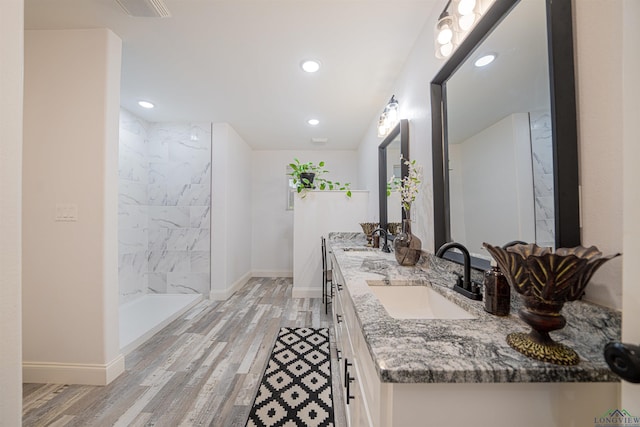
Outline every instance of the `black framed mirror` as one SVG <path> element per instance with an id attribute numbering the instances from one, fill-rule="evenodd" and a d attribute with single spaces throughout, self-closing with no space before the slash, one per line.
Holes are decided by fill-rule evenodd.
<path id="1" fill-rule="evenodd" d="M 401 119 L 380 144 L 378 148 L 379 199 L 379 209 L 380 227 L 387 230 L 389 222 L 400 222 L 405 216 L 404 212 L 401 207 L 400 199 L 398 194 L 387 197 L 387 183 L 392 175 L 400 179 L 402 179 L 408 175 L 408 167 L 400 160 L 403 158 L 409 160 L 409 127 L 407 119 Z M 389 209 L 393 209 L 392 213 Z"/>
<path id="2" fill-rule="evenodd" d="M 514 240 L 535 241 L 542 245 L 558 247 L 572 247 L 580 244 L 579 192 L 576 113 L 571 0 L 497 0 L 431 81 L 433 179 L 434 191 L 434 244 L 436 249 L 447 242 L 455 240 L 467 246 L 466 237 L 471 242 L 472 266 L 481 269 L 489 268 L 489 255 L 478 248 L 482 240 L 499 245 Z M 536 151 L 536 113 L 545 116 L 546 141 L 548 156 L 546 175 L 541 178 L 534 175 L 540 156 Z M 496 137 L 495 130 L 505 119 L 509 126 L 503 135 L 521 135 L 524 139 L 516 146 L 492 147 L 493 153 L 481 141 L 501 141 L 507 137 Z M 482 70 L 473 68 L 473 62 L 485 51 L 490 51 L 500 45 L 495 62 Z M 537 33 L 539 49 L 523 35 L 528 28 Z M 524 91 L 522 77 L 535 68 L 539 73 L 526 80 L 533 86 Z M 493 80 L 489 80 L 492 72 L 510 61 L 514 69 L 507 68 Z M 546 183 L 546 195 L 533 184 L 538 181 Z M 539 51 L 539 57 L 521 57 L 517 55 Z M 483 90 L 488 90 L 481 101 L 472 102 Z M 487 115 L 495 104 L 498 111 L 491 118 Z M 494 220 L 495 224 L 480 223 L 477 218 Z M 509 210 L 519 215 L 513 217 L 502 214 Z M 486 175 L 494 175 L 493 181 L 482 181 Z M 463 77 L 468 69 L 474 70 L 470 78 Z M 449 258 L 459 263 L 456 255 L 449 252 Z M 502 45 L 501 37 L 515 43 Z M 508 174 L 507 169 L 516 169 L 517 175 Z M 466 186 L 463 174 L 471 175 Z M 472 140 L 468 149 L 461 146 Z M 494 235 L 490 234 L 493 229 L 500 230 Z M 503 203 L 512 205 L 505 209 Z"/>

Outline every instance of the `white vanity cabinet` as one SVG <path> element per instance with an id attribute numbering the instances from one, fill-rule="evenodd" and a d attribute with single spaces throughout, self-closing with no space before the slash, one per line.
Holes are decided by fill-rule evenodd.
<path id="1" fill-rule="evenodd" d="M 333 290 L 332 309 L 339 363 L 340 383 L 343 393 L 347 423 L 349 427 L 367 427 L 375 425 L 371 419 L 367 397 L 365 390 L 366 382 L 362 370 L 362 362 L 370 358 L 358 327 L 354 311 L 347 293 L 344 287 L 344 279 L 333 259 Z"/>

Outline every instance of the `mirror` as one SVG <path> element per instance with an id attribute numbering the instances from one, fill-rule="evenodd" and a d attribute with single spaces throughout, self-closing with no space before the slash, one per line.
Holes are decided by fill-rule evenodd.
<path id="1" fill-rule="evenodd" d="M 392 176 L 401 179 L 408 175 L 408 167 L 399 160 L 402 158 L 409 160 L 409 139 L 408 120 L 402 119 L 386 137 L 381 143 L 378 150 L 379 170 L 379 209 L 380 227 L 386 230 L 390 222 L 400 223 L 404 217 L 404 213 L 401 207 L 400 197 L 399 192 L 394 192 L 389 196 L 387 196 L 387 184 Z"/>
<path id="2" fill-rule="evenodd" d="M 453 54 L 431 83 L 433 132 L 434 208 L 434 233 L 436 249 L 446 242 L 456 241 L 465 245 L 473 255 L 472 267 L 487 269 L 490 256 L 481 248 L 484 241 L 500 245 L 513 240 L 522 240 L 552 247 L 568 247 L 579 245 L 578 164 L 570 0 L 497 0 L 492 7 Z M 486 53 L 496 54 L 495 61 L 481 69 L 473 63 Z M 458 262 L 456 254 L 449 256 Z"/>

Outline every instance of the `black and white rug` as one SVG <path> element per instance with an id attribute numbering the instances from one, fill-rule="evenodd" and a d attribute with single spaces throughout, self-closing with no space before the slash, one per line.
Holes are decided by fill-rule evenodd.
<path id="1" fill-rule="evenodd" d="M 281 328 L 263 376 L 246 425 L 250 427 L 273 427 L 277 426 L 290 427 L 298 426 L 303 427 L 325 427 L 334 426 L 334 418 L 331 381 L 331 365 L 329 341 L 329 330 L 325 328 Z"/>

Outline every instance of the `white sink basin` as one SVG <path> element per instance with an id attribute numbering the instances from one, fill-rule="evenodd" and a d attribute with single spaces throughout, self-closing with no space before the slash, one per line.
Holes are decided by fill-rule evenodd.
<path id="1" fill-rule="evenodd" d="M 382 304 L 390 316 L 397 319 L 475 319 L 476 317 L 443 296 L 428 286 L 422 285 L 404 285 L 391 281 L 377 281 L 371 280 L 367 281 L 369 288 Z"/>

